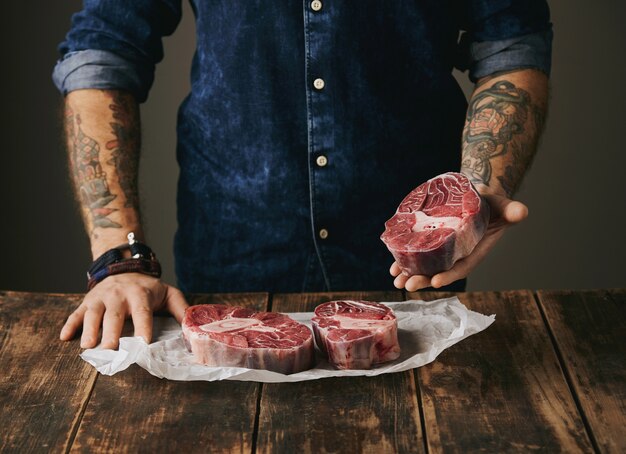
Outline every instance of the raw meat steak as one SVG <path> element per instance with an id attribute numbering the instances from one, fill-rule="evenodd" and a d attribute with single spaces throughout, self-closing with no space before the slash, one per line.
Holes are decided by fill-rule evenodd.
<path id="1" fill-rule="evenodd" d="M 197 305 L 187 308 L 182 324 L 183 337 L 187 348 L 192 352 L 196 362 L 210 366 L 242 367 L 256 369 L 264 369 L 286 374 L 298 372 L 312 368 L 314 360 L 314 350 L 313 337 L 309 328 L 281 313 L 257 312 L 247 308 L 221 305 Z"/>
<path id="2" fill-rule="evenodd" d="M 465 175 L 459 173 L 450 172 L 435 177 L 422 184 L 408 194 L 399 206 L 395 215 L 385 223 L 385 230 L 381 237 L 405 275 L 433 275 L 451 268 L 456 261 L 470 254 L 485 233 L 489 219 L 489 205 L 479 194 Z"/>
<path id="3" fill-rule="evenodd" d="M 379 303 L 364 301 L 332 301 L 316 306 L 312 320 L 313 329 L 318 347 L 328 355 L 329 361 L 332 365 L 340 369 L 370 369 L 373 365 L 397 359 L 400 354 L 400 349 L 397 336 L 397 320 L 392 310 Z"/>

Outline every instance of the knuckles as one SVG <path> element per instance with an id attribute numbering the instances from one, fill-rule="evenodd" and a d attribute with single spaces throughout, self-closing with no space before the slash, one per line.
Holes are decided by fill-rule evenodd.
<path id="1" fill-rule="evenodd" d="M 147 287 L 142 287 L 141 290 L 143 293 L 143 294 L 148 300 L 152 300 L 154 297 L 154 292 L 151 288 Z"/>
<path id="2" fill-rule="evenodd" d="M 105 314 L 112 318 L 117 319 L 123 319 L 125 318 L 125 314 L 119 310 L 113 309 L 110 310 Z"/>
<path id="3" fill-rule="evenodd" d="M 132 309 L 132 312 L 137 315 L 152 315 L 153 311 L 150 307 L 143 305 L 138 305 Z"/>
<path id="4" fill-rule="evenodd" d="M 108 306 L 126 303 L 130 305 L 128 301 L 141 301 L 136 305 L 144 305 L 146 301 L 150 304 L 158 297 L 158 289 L 152 288 L 156 285 L 163 285 L 159 280 L 151 281 L 146 283 L 128 279 L 128 275 L 123 279 L 116 279 L 108 278 L 101 282 L 88 293 L 83 303 L 88 308 L 93 308 L 99 305 L 101 301 L 108 307 Z"/>

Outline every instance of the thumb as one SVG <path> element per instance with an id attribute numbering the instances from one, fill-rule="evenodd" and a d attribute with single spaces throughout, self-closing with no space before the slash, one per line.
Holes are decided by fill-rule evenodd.
<path id="1" fill-rule="evenodd" d="M 165 296 L 165 303 L 166 307 L 170 313 L 174 316 L 179 323 L 182 321 L 185 311 L 189 306 L 186 301 L 183 294 L 180 290 L 176 288 L 171 286 L 167 286 L 167 292 Z"/>
<path id="2" fill-rule="evenodd" d="M 482 196 L 488 199 L 491 210 L 491 217 L 492 221 L 498 220 L 505 223 L 514 224 L 521 222 L 528 216 L 528 209 L 526 205 L 518 201 L 515 201 L 505 197 L 496 195 Z"/>
<path id="3" fill-rule="evenodd" d="M 507 222 L 513 224 L 518 223 L 522 221 L 527 218 L 528 214 L 528 207 L 524 204 L 520 202 L 507 199 L 508 203 L 504 208 L 503 215 L 503 219 Z"/>

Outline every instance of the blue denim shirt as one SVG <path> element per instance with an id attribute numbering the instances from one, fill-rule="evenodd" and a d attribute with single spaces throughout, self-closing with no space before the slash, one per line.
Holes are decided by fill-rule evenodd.
<path id="1" fill-rule="evenodd" d="M 467 102 L 451 73 L 454 66 L 469 70 L 472 80 L 500 71 L 533 67 L 549 73 L 552 34 L 545 0 L 399 1 L 210 1 L 190 0 L 196 17 L 197 47 L 192 66 L 192 89 L 179 110 L 177 158 L 181 169 L 178 190 L 178 229 L 175 241 L 177 284 L 185 291 L 204 292 L 269 290 L 276 291 L 392 289 L 388 269 L 393 259 L 379 238 L 386 220 L 409 191 L 433 175 L 459 168 L 461 134 Z M 181 0 L 85 0 L 83 10 L 73 16 L 72 27 L 60 48 L 62 56 L 54 71 L 54 81 L 63 93 L 80 88 L 124 89 L 133 92 L 139 102 L 146 100 L 153 78 L 154 66 L 163 56 L 161 37 L 173 33 L 181 17 Z"/>

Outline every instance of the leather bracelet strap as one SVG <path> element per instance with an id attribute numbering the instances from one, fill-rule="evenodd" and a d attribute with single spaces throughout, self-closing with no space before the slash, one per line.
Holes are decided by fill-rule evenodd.
<path id="1" fill-rule="evenodd" d="M 97 272 L 91 276 L 88 282 L 88 289 L 90 290 L 98 283 L 107 277 L 113 275 L 134 272 L 149 275 L 155 277 L 161 277 L 161 268 L 160 264 L 156 259 L 128 258 L 109 265 L 105 268 Z"/>
<path id="2" fill-rule="evenodd" d="M 96 259 L 92 264 L 89 269 L 87 273 L 88 280 L 89 278 L 100 270 L 111 264 L 123 259 L 123 253 L 121 248 L 117 247 L 109 250 Z"/>
<path id="3" fill-rule="evenodd" d="M 155 255 L 148 246 L 136 240 L 132 231 L 127 236 L 128 240 L 128 244 L 123 244 L 108 251 L 103 254 L 94 261 L 87 272 L 88 284 L 89 291 L 98 283 L 110 275 L 134 272 L 150 275 L 157 277 L 161 277 L 161 267 Z M 130 258 L 124 258 L 124 253 L 127 249 L 130 253 Z"/>

